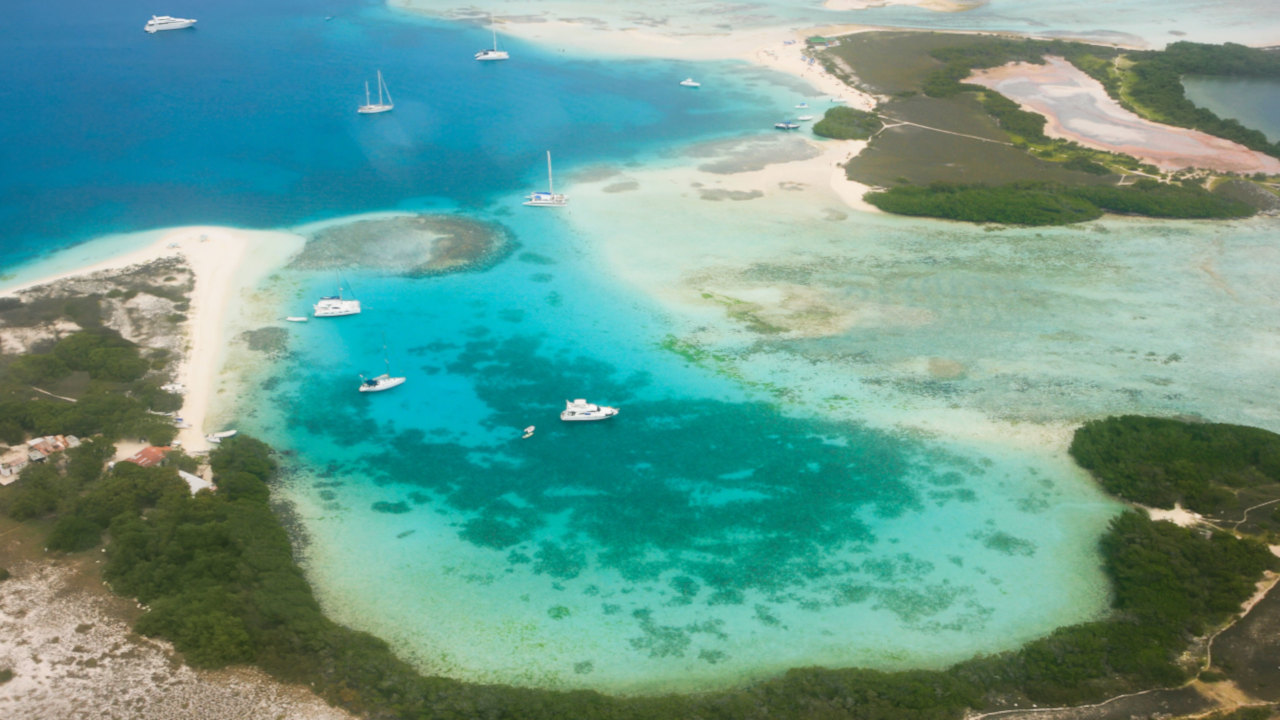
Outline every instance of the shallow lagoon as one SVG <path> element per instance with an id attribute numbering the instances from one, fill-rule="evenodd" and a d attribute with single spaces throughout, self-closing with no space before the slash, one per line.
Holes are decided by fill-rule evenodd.
<path id="1" fill-rule="evenodd" d="M 1007 647 L 1105 611 L 1107 599 L 1092 546 L 1117 505 L 1100 496 L 1062 452 L 1075 422 L 1113 412 L 1186 413 L 1278 429 L 1275 220 L 1213 225 L 1110 221 L 1054 231 L 1004 231 L 854 214 L 808 177 L 786 186 L 721 188 L 682 153 L 691 143 L 754 132 L 805 93 L 795 83 L 728 62 L 698 70 L 725 94 L 671 95 L 689 64 L 573 62 L 511 42 L 528 64 L 483 77 L 468 55 L 488 39 L 482 28 L 405 19 L 372 2 L 344 4 L 332 24 L 288 4 L 270 6 L 273 22 L 209 22 L 195 35 L 148 39 L 89 3 L 74 25 L 18 22 L 0 31 L 26 82 L 0 90 L 15 100 L 29 87 L 54 88 L 56 116 L 3 123 L 5 175 L 6 261 L 109 231 L 200 221 L 272 226 L 389 208 L 463 213 L 505 226 L 520 247 L 484 271 L 407 280 L 358 270 L 350 277 L 368 311 L 363 317 L 279 328 L 286 345 L 232 356 L 249 390 L 223 417 L 283 449 L 308 571 L 327 610 L 344 623 L 378 633 L 425 670 L 472 680 L 633 691 L 720 687 L 799 665 L 932 666 Z M 1152 18 L 1145 3 L 1105 3 L 1107 14 L 1058 3 L 991 2 L 970 13 L 938 14 L 908 7 L 839 14 L 786 4 L 788 22 L 864 21 L 917 27 L 1002 29 L 1144 39 L 1245 40 L 1266 28 L 1275 3 L 1213 4 L 1187 0 Z M 332 273 L 287 269 L 245 305 L 245 328 L 272 325 L 334 289 Z M 561 215 L 525 213 L 517 196 L 542 179 L 541 153 L 552 144 L 574 203 Z M 348 110 L 362 80 L 381 66 L 404 106 L 384 124 L 363 124 Z M 623 415 L 607 424 L 561 427 L 558 403 L 575 396 L 623 406 Z M 384 345 L 396 371 L 412 378 L 400 391 L 369 397 L 355 392 L 358 374 L 381 371 Z M 139 71 L 177 58 L 171 72 L 199 80 L 157 95 L 173 78 Z M 520 100 L 531 132 L 510 134 L 509 98 Z M 85 72 L 76 38 L 96 32 L 93 73 Z M 222 4 L 207 20 L 261 12 L 257 5 Z M 41 32 L 57 40 L 57 63 L 35 51 Z M 254 34 L 287 28 L 294 44 L 283 48 Z M 34 127 L 60 140 L 52 153 L 31 140 Z M 501 133 L 471 119 L 497 116 Z M 427 50 L 458 62 L 423 63 Z M 183 134 L 200 139 L 175 155 Z M 107 118 L 86 134 L 84 117 Z"/>
<path id="2" fill-rule="evenodd" d="M 672 325 L 662 310 L 599 270 L 598 259 L 570 235 L 524 233 L 517 222 L 516 238 L 537 237 L 499 265 L 481 272 L 415 280 L 352 279 L 369 309 L 360 317 L 290 327 L 289 358 L 260 373 L 250 428 L 298 451 L 287 490 L 308 537 L 307 564 L 327 609 L 342 621 L 385 637 L 426 670 L 478 681 L 628 691 L 686 690 L 726 686 L 798 665 L 935 666 L 1016 645 L 1061 624 L 1097 617 L 1107 601 L 1092 542 L 1117 508 L 1063 459 L 993 444 L 955 443 L 869 425 L 784 398 L 786 367 L 766 383 L 745 383 L 671 351 Z M 404 387 L 375 397 L 356 393 L 357 371 L 376 371 L 384 332 L 394 372 L 410 376 Z M 623 407 L 620 416 L 605 423 L 563 424 L 556 418 L 562 398 L 579 396 Z M 276 282 L 287 308 L 325 288 L 327 276 L 298 271 L 282 273 Z M 520 429 L 537 425 L 534 437 L 520 440 Z"/>

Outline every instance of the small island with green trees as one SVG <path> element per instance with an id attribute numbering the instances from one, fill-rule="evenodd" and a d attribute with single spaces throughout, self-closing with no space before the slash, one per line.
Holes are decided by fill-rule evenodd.
<path id="1" fill-rule="evenodd" d="M 1280 501 L 1280 436 L 1257 428 L 1138 417 L 1111 418 L 1087 423 L 1077 431 L 1071 454 L 1116 496 L 1157 507 L 1179 503 L 1213 516 L 1195 528 L 1154 521 L 1138 508 L 1118 515 L 1100 541 L 1101 558 L 1113 588 L 1112 611 L 1105 619 L 1063 628 L 1012 651 L 979 657 L 943 669 L 890 672 L 855 668 L 801 668 L 734 690 L 700 694 L 627 697 L 477 684 L 421 674 L 379 639 L 327 619 L 295 559 L 295 545 L 271 497 L 278 467 L 270 447 L 244 434 L 226 440 L 202 461 L 173 450 L 165 463 L 150 468 L 123 461 L 107 467 L 114 439 L 144 432 L 163 442 L 163 431 L 146 420 L 169 400 L 150 391 L 147 379 L 163 373 L 163 357 L 114 333 L 87 327 L 21 355 L 0 355 L 0 387 L 9 444 L 36 433 L 76 430 L 86 438 L 80 447 L 23 469 L 18 481 L 0 489 L 2 519 L 44 534 L 47 554 L 102 553 L 101 576 L 114 591 L 142 603 L 135 631 L 169 641 L 193 667 L 253 664 L 280 680 L 309 687 L 330 703 L 369 718 L 574 718 L 647 719 L 832 718 L 945 720 L 1046 705 L 1067 707 L 1118 699 L 1113 706 L 1128 714 L 1166 707 L 1197 713 L 1214 705 L 1196 690 L 1196 683 L 1240 681 L 1265 703 L 1280 701 L 1280 678 L 1212 641 L 1233 631 L 1243 603 L 1256 593 L 1255 583 L 1280 566 L 1265 544 L 1280 532 L 1280 514 L 1265 509 Z M 193 493 L 178 472 L 207 461 L 217 488 Z M 1274 598 L 1265 597 L 1247 618 L 1280 617 Z M 69 394 L 57 399 L 33 390 L 33 379 Z M 0 317 L 34 311 L 24 303 L 8 304 Z M 65 322 L 69 306 L 50 303 L 45 311 Z M 1264 704 L 1229 717 L 1248 718 L 1272 711 Z"/>
<path id="2" fill-rule="evenodd" d="M 849 36 L 837 46 L 816 52 L 828 71 L 883 99 L 874 113 L 863 113 L 856 126 L 862 133 L 848 132 L 850 109 L 834 107 L 814 129 L 815 134 L 836 138 L 871 138 L 869 147 L 845 165 L 850 179 L 882 189 L 866 194 L 866 202 L 891 213 L 965 221 L 1031 226 L 1068 224 L 1095 219 L 1106 213 L 1176 219 L 1233 219 L 1280 208 L 1280 183 L 1264 175 L 1247 176 L 1194 169 L 1164 171 L 1131 156 L 1094 149 L 1045 135 L 1046 118 L 983 86 L 965 82 L 975 71 L 1017 62 L 1043 64 L 1047 56 L 1060 57 L 1099 82 L 1124 108 L 1155 122 L 1203 131 L 1273 157 L 1280 157 L 1280 143 L 1269 142 L 1263 134 L 1190 103 L 1180 83 L 1183 75 L 1280 78 L 1280 53 L 1233 45 L 1205 45 L 1178 41 L 1162 51 L 1138 51 L 1059 40 L 1014 39 L 1003 36 L 873 31 Z"/>

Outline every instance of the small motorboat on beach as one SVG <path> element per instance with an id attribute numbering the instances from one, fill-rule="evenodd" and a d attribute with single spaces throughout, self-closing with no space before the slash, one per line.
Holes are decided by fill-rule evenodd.
<path id="1" fill-rule="evenodd" d="M 590 421 L 603 420 L 616 416 L 619 411 L 617 407 L 601 406 L 588 402 L 584 399 L 576 399 L 572 401 L 566 401 L 566 408 L 561 412 L 560 417 L 562 421 Z"/>
<path id="2" fill-rule="evenodd" d="M 205 437 L 206 441 L 212 444 L 219 444 L 224 439 L 235 436 L 238 431 L 234 429 L 230 430 L 207 434 Z"/>

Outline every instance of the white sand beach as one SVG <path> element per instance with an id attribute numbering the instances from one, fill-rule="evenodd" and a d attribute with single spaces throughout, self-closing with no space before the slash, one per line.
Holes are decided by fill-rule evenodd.
<path id="1" fill-rule="evenodd" d="M 252 231 L 221 227 L 194 226 L 152 231 L 141 234 L 155 239 L 150 244 L 74 269 L 61 271 L 0 290 L 0 296 L 12 295 L 26 289 L 49 284 L 71 277 L 123 269 L 146 264 L 167 257 L 183 257 L 194 275 L 195 285 L 187 318 L 187 347 L 173 380 L 185 387 L 184 402 L 180 414 L 187 426 L 179 432 L 178 439 L 189 452 L 208 450 L 204 426 L 217 390 L 224 351 L 227 345 L 226 325 L 242 293 L 255 287 L 268 274 L 288 260 L 305 242 L 301 236 L 283 232 Z"/>

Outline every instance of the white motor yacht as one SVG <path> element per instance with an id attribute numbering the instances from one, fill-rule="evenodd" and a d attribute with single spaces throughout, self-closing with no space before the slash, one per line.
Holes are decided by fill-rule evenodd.
<path id="1" fill-rule="evenodd" d="M 194 19 L 179 18 L 168 16 L 154 16 L 145 24 L 144 30 L 149 33 L 153 33 L 163 30 L 171 30 L 182 29 L 194 26 L 198 20 Z"/>
<path id="2" fill-rule="evenodd" d="M 601 406 L 588 402 L 584 399 L 576 399 L 572 401 L 566 401 L 566 408 L 561 412 L 560 417 L 562 421 L 591 421 L 608 419 L 618 414 L 619 409 L 614 407 Z"/>

